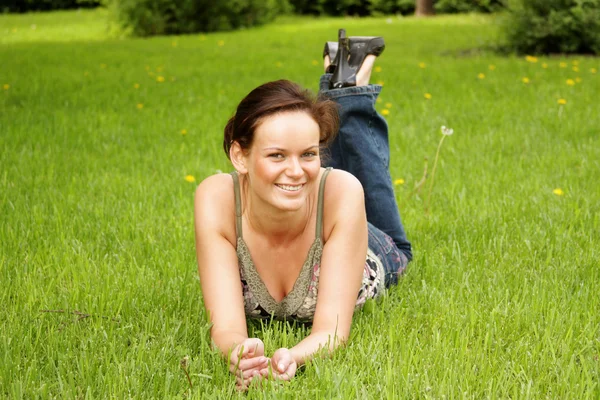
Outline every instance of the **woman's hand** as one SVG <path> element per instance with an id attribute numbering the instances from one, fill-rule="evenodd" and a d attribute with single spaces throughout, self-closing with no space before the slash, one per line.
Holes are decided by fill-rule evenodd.
<path id="1" fill-rule="evenodd" d="M 249 338 L 244 340 L 233 348 L 230 355 L 229 364 L 229 371 L 236 376 L 236 385 L 238 389 L 245 390 L 253 378 L 257 377 L 261 377 L 261 372 L 268 368 L 269 358 L 264 356 L 264 344 L 259 338 Z"/>
<path id="2" fill-rule="evenodd" d="M 276 379 L 287 381 L 291 380 L 295 375 L 297 368 L 297 363 L 294 358 L 290 350 L 286 348 L 279 348 L 273 355 L 271 359 L 271 365 L 272 377 Z"/>

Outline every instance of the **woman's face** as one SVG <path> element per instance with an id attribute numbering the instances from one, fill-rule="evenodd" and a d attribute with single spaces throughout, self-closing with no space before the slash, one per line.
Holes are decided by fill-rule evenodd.
<path id="1" fill-rule="evenodd" d="M 264 119 L 256 128 L 252 145 L 245 157 L 251 191 L 265 203 L 284 211 L 295 211 L 300 209 L 307 203 L 309 194 L 314 190 L 315 183 L 320 171 L 319 143 L 320 133 L 319 127 L 315 120 L 308 114 L 302 111 L 292 111 L 275 114 Z"/>

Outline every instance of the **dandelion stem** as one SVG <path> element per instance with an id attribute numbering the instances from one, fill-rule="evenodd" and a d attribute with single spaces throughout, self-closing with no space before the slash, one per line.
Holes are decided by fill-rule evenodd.
<path id="1" fill-rule="evenodd" d="M 188 358 L 186 355 L 180 362 L 180 366 L 187 378 L 189 386 L 190 386 L 190 390 L 193 390 L 193 386 L 188 370 Z"/>
<path id="2" fill-rule="evenodd" d="M 438 145 L 434 161 L 434 163 L 431 175 L 431 182 L 430 180 L 428 195 L 425 208 L 426 214 L 429 214 L 430 210 L 430 207 L 431 195 L 433 187 L 436 169 L 440 151 L 443 142 L 446 135 L 442 135 L 442 136 Z"/>
<path id="3" fill-rule="evenodd" d="M 414 195 L 420 193 L 421 190 L 423 186 L 427 179 L 428 161 L 427 157 L 425 157 L 424 162 L 424 168 L 423 175 L 420 181 L 415 184 L 413 189 L 408 195 L 405 200 L 402 204 L 402 208 L 406 202 Z"/>

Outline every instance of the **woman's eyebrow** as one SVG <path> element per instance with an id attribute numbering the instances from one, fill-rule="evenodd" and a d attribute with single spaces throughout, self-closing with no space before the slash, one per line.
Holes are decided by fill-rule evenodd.
<path id="1" fill-rule="evenodd" d="M 263 148 L 264 151 L 284 151 L 286 150 L 278 147 L 266 147 L 268 148 Z M 317 148 L 318 150 L 319 146 L 317 145 L 313 145 L 301 151 L 306 151 Z"/>

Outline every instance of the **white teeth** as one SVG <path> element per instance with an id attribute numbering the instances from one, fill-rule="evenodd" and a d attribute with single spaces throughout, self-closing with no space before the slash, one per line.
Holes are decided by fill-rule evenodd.
<path id="1" fill-rule="evenodd" d="M 278 184 L 277 186 L 285 190 L 290 191 L 296 191 L 300 190 L 303 186 L 303 185 L 294 186 L 288 185 L 282 185 Z"/>

